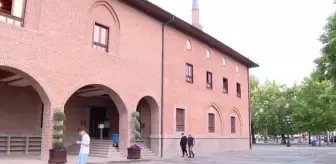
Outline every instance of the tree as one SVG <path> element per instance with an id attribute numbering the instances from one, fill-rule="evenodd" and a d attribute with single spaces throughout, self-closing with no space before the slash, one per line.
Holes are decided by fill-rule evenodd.
<path id="1" fill-rule="evenodd" d="M 318 58 L 314 61 L 317 65 L 316 69 L 313 74 L 313 76 L 314 76 L 321 81 L 325 80 L 329 80 L 333 82 L 334 83 L 336 79 L 336 13 L 334 13 L 328 18 L 328 22 L 325 26 L 325 32 L 321 35 L 320 40 L 320 41 L 323 45 L 323 46 L 322 50 L 321 48 L 322 56 Z"/>
<path id="2" fill-rule="evenodd" d="M 281 134 L 283 136 L 288 133 L 285 120 L 286 116 L 290 114 L 290 106 L 288 102 L 288 94 L 290 93 L 288 87 L 284 85 L 279 85 L 274 81 L 266 81 L 266 83 L 257 87 L 256 86 L 252 92 L 251 90 L 251 101 L 252 101 L 251 105 L 253 110 L 252 115 L 253 129 L 257 131 L 267 137 L 268 135 L 276 137 Z M 250 85 L 253 85 L 253 80 Z"/>
<path id="3" fill-rule="evenodd" d="M 258 90 L 259 86 L 259 82 L 257 78 L 255 76 L 251 75 L 250 78 L 250 90 L 251 102 L 250 106 L 251 104 L 251 113 L 252 117 L 251 124 L 251 131 L 252 143 L 254 144 L 256 143 L 255 132 L 258 132 L 255 130 L 257 130 L 255 126 L 254 125 L 254 119 L 252 118 L 255 118 L 255 111 L 259 110 L 258 109 L 258 108 L 255 103 L 257 101 L 254 99 L 258 98 L 256 97 L 256 93 Z"/>
<path id="4" fill-rule="evenodd" d="M 300 89 L 297 93 L 295 101 L 293 108 L 294 109 L 292 114 L 294 122 L 294 127 L 302 132 L 307 132 L 311 133 L 320 134 L 327 131 L 335 129 L 336 111 L 333 107 L 335 99 L 334 93 L 335 93 L 331 86 L 329 82 L 325 81 L 320 82 L 313 78 L 307 77 L 309 78 L 305 78 L 301 85 Z"/>

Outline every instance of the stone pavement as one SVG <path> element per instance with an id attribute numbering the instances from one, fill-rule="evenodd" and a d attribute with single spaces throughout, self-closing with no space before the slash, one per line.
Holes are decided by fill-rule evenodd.
<path id="1" fill-rule="evenodd" d="M 133 163 L 140 164 L 188 164 L 192 163 L 197 164 L 203 164 L 207 163 L 212 164 L 316 164 L 329 164 L 336 163 L 336 148 L 332 147 L 290 147 L 288 148 L 282 145 L 276 145 L 272 146 L 254 146 L 253 150 L 249 151 L 235 152 L 228 152 L 213 154 L 196 154 L 196 157 L 191 159 L 178 157 L 174 158 L 159 159 L 155 160 L 139 161 L 131 161 Z M 0 157 L 0 164 L 46 164 L 46 162 L 44 161 L 37 160 L 36 157 L 27 158 Z M 130 162 L 130 161 L 122 162 L 107 162 L 106 159 L 89 157 L 89 164 L 101 164 L 116 163 L 125 164 Z M 68 164 L 76 164 L 76 157 L 71 155 L 68 159 Z"/>
<path id="2" fill-rule="evenodd" d="M 288 148 L 284 146 L 256 146 L 252 151 L 236 152 L 227 152 L 218 154 L 204 155 L 206 154 L 197 155 L 194 159 L 182 158 L 168 159 L 160 160 L 145 162 L 139 162 L 136 164 L 188 164 L 192 163 L 197 164 L 256 164 L 317 164 L 329 164 L 336 163 L 336 149 L 328 147 L 292 147 Z"/>

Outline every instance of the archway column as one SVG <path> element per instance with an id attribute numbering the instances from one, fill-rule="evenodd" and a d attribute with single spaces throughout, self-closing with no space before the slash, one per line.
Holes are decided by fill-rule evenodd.
<path id="1" fill-rule="evenodd" d="M 132 133 L 131 128 L 132 130 L 132 125 L 131 112 L 125 111 L 119 113 L 119 150 L 123 155 L 127 155 L 127 149 L 131 144 L 131 139 L 133 134 Z"/>
<path id="2" fill-rule="evenodd" d="M 53 148 L 52 147 L 53 141 L 53 113 L 56 111 L 63 111 L 64 113 L 64 105 L 58 106 L 53 106 L 50 104 L 46 104 L 44 105 L 42 131 L 41 151 L 41 160 L 48 160 L 49 156 L 49 149 Z"/>

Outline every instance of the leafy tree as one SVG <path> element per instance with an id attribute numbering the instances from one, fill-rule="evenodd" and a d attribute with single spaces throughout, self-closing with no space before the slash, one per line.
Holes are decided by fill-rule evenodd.
<path id="1" fill-rule="evenodd" d="M 251 124 L 251 131 L 252 143 L 255 144 L 256 142 L 255 133 L 258 133 L 258 128 L 257 130 L 254 122 L 255 116 L 255 114 L 258 109 L 257 103 L 256 105 L 257 100 L 255 99 L 259 98 L 256 96 L 257 91 L 258 93 L 259 86 L 259 82 L 257 78 L 255 76 L 251 75 L 250 78 L 250 87 L 251 105 L 251 113 L 252 117 Z"/>
<path id="2" fill-rule="evenodd" d="M 279 85 L 274 81 L 266 81 L 266 83 L 255 88 L 255 90 L 251 91 L 251 97 L 253 113 L 252 112 L 253 117 L 252 120 L 253 124 L 253 128 L 265 136 L 271 135 L 275 137 L 281 134 L 283 135 L 288 133 L 285 120 L 286 116 L 290 114 L 290 106 L 288 102 L 288 95 L 291 93 L 287 86 L 283 85 Z M 252 81 L 251 84 L 252 86 Z"/>
<path id="3" fill-rule="evenodd" d="M 336 111 L 333 107 L 334 103 L 336 99 L 334 95 L 334 91 L 331 86 L 329 82 L 325 81 L 320 82 L 315 79 L 308 77 L 310 78 L 305 78 L 301 85 L 301 87 L 298 91 L 296 97 L 295 102 L 293 106 L 294 109 L 292 114 L 294 122 L 294 126 L 298 131 L 319 134 L 331 130 L 335 129 Z"/>
<path id="4" fill-rule="evenodd" d="M 325 26 L 325 32 L 321 35 L 320 40 L 323 45 L 323 47 L 321 51 L 322 52 L 322 56 L 318 58 L 314 61 L 317 65 L 317 67 L 313 74 L 313 76 L 321 81 L 326 80 L 330 80 L 335 83 L 336 77 L 336 13 L 334 13 L 328 18 L 328 22 Z"/>

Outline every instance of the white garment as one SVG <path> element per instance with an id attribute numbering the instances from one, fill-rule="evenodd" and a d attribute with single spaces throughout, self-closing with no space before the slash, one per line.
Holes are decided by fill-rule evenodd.
<path id="1" fill-rule="evenodd" d="M 89 154 L 90 144 L 89 146 L 90 142 L 90 138 L 88 134 L 86 134 L 82 136 L 82 141 L 81 141 L 82 143 L 80 147 L 80 151 L 79 154 Z M 83 145 L 84 144 L 86 145 Z"/>

